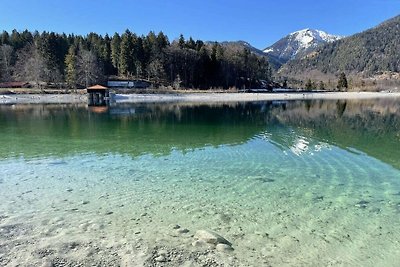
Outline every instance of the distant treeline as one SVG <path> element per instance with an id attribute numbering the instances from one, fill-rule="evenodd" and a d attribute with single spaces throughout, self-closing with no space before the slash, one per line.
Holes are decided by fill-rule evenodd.
<path id="1" fill-rule="evenodd" d="M 260 80 L 271 81 L 271 69 L 266 58 L 251 53 L 248 49 L 238 50 L 216 43 L 206 43 L 200 40 L 186 39 L 181 35 L 179 39 L 172 42 L 161 32 L 157 34 L 151 32 L 145 36 L 139 36 L 127 30 L 122 34 L 115 33 L 112 37 L 108 35 L 103 36 L 95 33 L 91 33 L 85 36 L 69 34 L 60 34 L 52 32 L 33 32 L 27 31 L 19 32 L 14 30 L 10 33 L 4 31 L 0 35 L 0 81 L 19 81 L 30 82 L 34 85 L 39 87 L 44 84 L 49 84 L 72 88 L 88 86 L 97 83 L 105 82 L 108 77 L 149 80 L 156 86 L 167 86 L 204 89 L 213 88 L 247 88 L 256 86 Z"/>

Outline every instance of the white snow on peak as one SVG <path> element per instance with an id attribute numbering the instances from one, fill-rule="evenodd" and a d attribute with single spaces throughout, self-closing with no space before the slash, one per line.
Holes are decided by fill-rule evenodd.
<path id="1" fill-rule="evenodd" d="M 294 32 L 289 35 L 292 40 L 294 40 L 293 39 L 299 43 L 300 48 L 305 49 L 309 48 L 309 47 L 317 45 L 319 43 L 328 42 L 328 43 L 336 41 L 342 38 L 341 36 L 332 35 L 325 32 L 324 31 L 308 29 L 309 28 Z"/>
<path id="2" fill-rule="evenodd" d="M 295 59 L 299 55 L 303 55 L 304 53 L 308 53 L 319 46 L 326 43 L 330 43 L 338 40 L 344 37 L 340 36 L 332 35 L 320 30 L 316 30 L 307 28 L 299 31 L 294 32 L 283 38 L 271 46 L 266 48 L 263 52 L 274 54 L 279 57 L 285 59 Z"/>
<path id="3" fill-rule="evenodd" d="M 268 48 L 263 51 L 265 53 L 269 53 L 274 51 L 274 48 Z"/>

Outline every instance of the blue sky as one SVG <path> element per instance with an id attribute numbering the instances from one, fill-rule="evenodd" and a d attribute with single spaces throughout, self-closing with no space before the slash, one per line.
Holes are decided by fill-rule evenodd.
<path id="1" fill-rule="evenodd" d="M 291 32 L 305 28 L 313 28 L 323 30 L 333 34 L 348 35 L 359 32 L 374 26 L 385 20 L 400 14 L 400 0 L 321 0 L 287 1 L 213 0 L 157 0 L 70 0 L 66 1 L 50 0 L 0 0 L 0 30 L 24 29 L 33 30 L 86 34 L 92 31 L 102 34 L 118 32 L 122 33 L 127 27 L 137 34 L 146 34 L 151 30 L 158 32 L 162 31 L 168 35 L 171 40 L 177 38 L 181 32 L 186 37 L 191 36 L 196 39 L 213 41 L 236 40 L 244 40 L 261 49 L 266 47 Z"/>

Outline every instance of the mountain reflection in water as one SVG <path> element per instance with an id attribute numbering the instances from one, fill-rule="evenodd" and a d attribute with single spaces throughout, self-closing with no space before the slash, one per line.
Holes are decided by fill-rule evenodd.
<path id="1" fill-rule="evenodd" d="M 0 106 L 0 129 L 2 145 L 0 151 L 0 158 L 16 157 L 63 156 L 84 153 L 118 153 L 134 157 L 146 154 L 157 156 L 169 154 L 172 150 L 188 151 L 209 146 L 236 145 L 243 144 L 255 138 L 262 138 L 283 150 L 299 156 L 310 148 L 311 143 L 316 150 L 322 142 L 358 153 L 364 153 L 400 169 L 400 100 L 392 99 L 378 100 L 348 101 L 284 101 L 207 105 L 179 103 L 157 104 L 131 104 L 115 105 L 98 110 L 81 105 L 24 105 Z"/>

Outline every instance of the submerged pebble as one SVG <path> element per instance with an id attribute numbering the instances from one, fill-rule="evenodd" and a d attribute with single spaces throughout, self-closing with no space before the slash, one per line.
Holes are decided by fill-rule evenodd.
<path id="1" fill-rule="evenodd" d="M 324 196 L 317 196 L 312 199 L 315 201 L 320 201 L 324 200 Z"/>
<path id="2" fill-rule="evenodd" d="M 162 255 L 161 255 L 157 257 L 156 256 L 155 261 L 160 262 L 165 262 L 166 260 L 166 258 Z"/>
<path id="3" fill-rule="evenodd" d="M 261 182 L 264 183 L 270 183 L 275 182 L 275 180 L 270 178 L 257 178 L 256 180 Z"/>
<path id="4" fill-rule="evenodd" d="M 180 228 L 182 229 L 178 229 L 177 232 L 177 233 L 182 234 L 188 233 L 189 231 L 189 230 L 185 228 Z"/>
<path id="5" fill-rule="evenodd" d="M 223 237 L 216 233 L 212 231 L 206 230 L 198 230 L 195 235 L 194 237 L 199 240 L 201 240 L 207 243 L 216 245 L 219 244 L 225 244 L 231 246 L 232 244 L 227 240 Z"/>
<path id="6" fill-rule="evenodd" d="M 369 203 L 368 201 L 362 200 L 358 202 L 357 202 L 355 206 L 361 208 L 366 208 Z"/>

